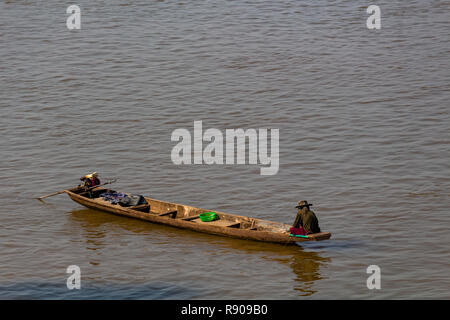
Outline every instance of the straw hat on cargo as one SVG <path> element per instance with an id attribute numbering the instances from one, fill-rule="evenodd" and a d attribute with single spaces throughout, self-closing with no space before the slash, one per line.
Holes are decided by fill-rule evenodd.
<path id="1" fill-rule="evenodd" d="M 86 178 L 90 179 L 94 177 L 97 177 L 98 176 L 97 172 L 94 172 L 85 176 Z"/>

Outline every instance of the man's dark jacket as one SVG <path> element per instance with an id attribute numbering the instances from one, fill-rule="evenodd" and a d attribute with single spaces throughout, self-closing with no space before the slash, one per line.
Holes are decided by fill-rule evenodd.
<path id="1" fill-rule="evenodd" d="M 313 211 L 308 209 L 309 208 L 304 207 L 303 209 L 299 209 L 294 223 L 292 227 L 297 228 L 301 226 L 303 229 L 309 233 L 316 233 L 321 232 L 320 229 L 319 225 L 318 220 Z"/>

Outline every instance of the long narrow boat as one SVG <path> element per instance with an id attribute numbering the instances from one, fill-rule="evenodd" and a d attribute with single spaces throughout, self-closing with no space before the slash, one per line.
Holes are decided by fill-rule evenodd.
<path id="1" fill-rule="evenodd" d="M 264 220 L 231 214 L 215 211 L 217 217 L 215 221 L 205 222 L 201 221 L 199 214 L 211 211 L 203 209 L 185 205 L 162 201 L 144 197 L 147 203 L 135 206 L 124 207 L 118 204 L 111 204 L 99 195 L 108 190 L 101 187 L 96 188 L 91 191 L 91 198 L 83 188 L 76 187 L 65 191 L 72 200 L 89 208 L 160 224 L 206 233 L 237 238 L 244 239 L 287 244 L 296 242 L 325 240 L 331 238 L 331 233 L 327 232 L 322 232 L 308 235 L 307 238 L 290 236 L 289 231 L 290 225 Z"/>

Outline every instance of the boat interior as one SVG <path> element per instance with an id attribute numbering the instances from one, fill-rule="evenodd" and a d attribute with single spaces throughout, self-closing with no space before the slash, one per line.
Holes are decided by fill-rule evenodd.
<path id="1" fill-rule="evenodd" d="M 165 217 L 168 219 L 177 219 L 194 223 L 212 225 L 227 228 L 234 228 L 252 231 L 263 231 L 287 234 L 290 226 L 282 223 L 275 222 L 248 217 L 230 214 L 214 211 L 216 214 L 216 219 L 208 222 L 203 222 L 200 218 L 200 214 L 211 211 L 199 208 L 173 203 L 152 199 L 148 197 L 144 197 L 145 203 L 133 206 L 123 206 L 124 209 L 142 212 L 161 217 Z M 106 192 L 116 192 L 113 190 L 99 187 L 87 192 L 82 188 L 77 187 L 69 191 L 87 198 L 97 203 L 111 207 L 111 204 L 100 196 Z M 121 204 L 114 204 L 113 206 L 121 206 Z"/>

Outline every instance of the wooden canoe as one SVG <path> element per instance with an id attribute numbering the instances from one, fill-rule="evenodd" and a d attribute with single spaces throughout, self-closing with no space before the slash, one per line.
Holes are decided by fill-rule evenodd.
<path id="1" fill-rule="evenodd" d="M 308 235 L 308 238 L 302 238 L 289 236 L 289 229 L 291 226 L 286 224 L 253 218 L 215 211 L 217 216 L 216 220 L 208 222 L 200 221 L 199 214 L 212 211 L 185 205 L 162 201 L 145 197 L 147 204 L 135 206 L 123 207 L 117 204 L 112 204 L 98 196 L 108 189 L 100 187 L 93 190 L 93 198 L 89 198 L 86 192 L 82 188 L 76 187 L 65 191 L 73 201 L 92 209 L 99 210 L 115 214 L 144 220 L 155 223 L 206 233 L 243 239 L 287 244 L 297 242 L 325 240 L 331 238 L 331 233 L 327 232 L 316 233 Z"/>

